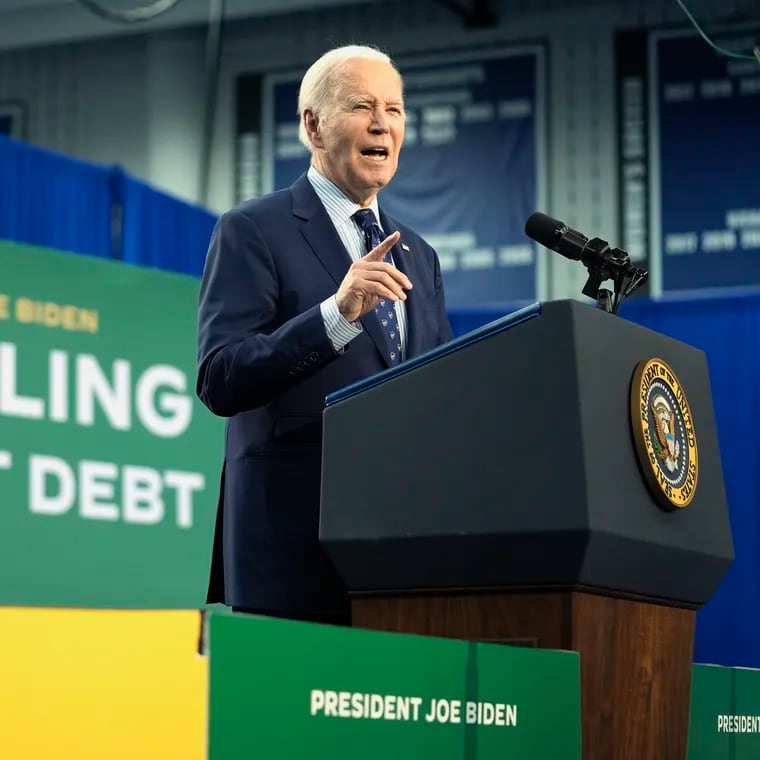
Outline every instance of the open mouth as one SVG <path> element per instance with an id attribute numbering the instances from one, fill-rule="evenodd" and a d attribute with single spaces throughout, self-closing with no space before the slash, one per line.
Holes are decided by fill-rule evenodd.
<path id="1" fill-rule="evenodd" d="M 388 149 L 383 147 L 378 147 L 374 148 L 368 148 L 361 151 L 362 155 L 367 158 L 374 161 L 384 161 L 388 156 Z"/>

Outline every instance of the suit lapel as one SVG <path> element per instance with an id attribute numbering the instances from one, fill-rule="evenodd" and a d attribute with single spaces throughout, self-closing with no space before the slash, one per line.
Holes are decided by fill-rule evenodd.
<path id="1" fill-rule="evenodd" d="M 304 173 L 290 188 L 293 201 L 293 215 L 302 220 L 301 231 L 308 245 L 321 262 L 337 286 L 341 283 L 349 268 L 351 260 L 330 218 Z M 385 364 L 389 366 L 388 351 L 388 339 L 374 309 L 360 319 L 363 327 L 377 348 Z"/>
<path id="2" fill-rule="evenodd" d="M 301 232 L 312 251 L 319 259 L 337 286 L 343 279 L 351 263 L 350 257 L 342 243 L 324 207 L 304 174 L 290 188 L 293 201 L 293 215 L 302 220 Z"/>

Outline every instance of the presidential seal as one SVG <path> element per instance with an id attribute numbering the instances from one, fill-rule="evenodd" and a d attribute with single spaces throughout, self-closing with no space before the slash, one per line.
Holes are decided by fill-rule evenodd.
<path id="1" fill-rule="evenodd" d="M 630 407 L 634 442 L 644 476 L 658 504 L 669 511 L 688 506 L 694 495 L 698 480 L 698 450 L 691 412 L 685 393 L 674 371 L 661 359 L 653 358 L 639 362 L 634 372 L 631 390 Z"/>

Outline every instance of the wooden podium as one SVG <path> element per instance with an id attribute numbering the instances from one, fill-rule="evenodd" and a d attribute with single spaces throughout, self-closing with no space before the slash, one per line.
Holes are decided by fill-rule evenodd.
<path id="1" fill-rule="evenodd" d="M 572 300 L 532 306 L 328 398 L 325 414 L 320 538 L 352 593 L 353 623 L 356 627 L 579 651 L 580 655 L 584 759 L 682 760 L 686 754 L 695 613 L 711 596 L 734 558 L 705 356 L 701 351 Z M 648 485 L 632 431 L 631 394 L 634 371 L 641 361 L 657 357 L 674 371 L 690 407 L 697 447 L 688 460 L 698 466 L 697 482 L 689 506 L 667 510 L 660 505 L 664 495 Z M 394 444 L 382 450 L 374 441 L 376 431 L 391 431 Z"/>

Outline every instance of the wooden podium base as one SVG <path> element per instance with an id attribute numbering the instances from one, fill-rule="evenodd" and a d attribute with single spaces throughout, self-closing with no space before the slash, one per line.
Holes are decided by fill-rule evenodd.
<path id="1" fill-rule="evenodd" d="M 574 591 L 381 597 L 356 597 L 352 599 L 353 627 L 545 648 L 573 650 L 580 653 L 583 760 L 686 760 L 695 615 L 691 610 Z"/>

